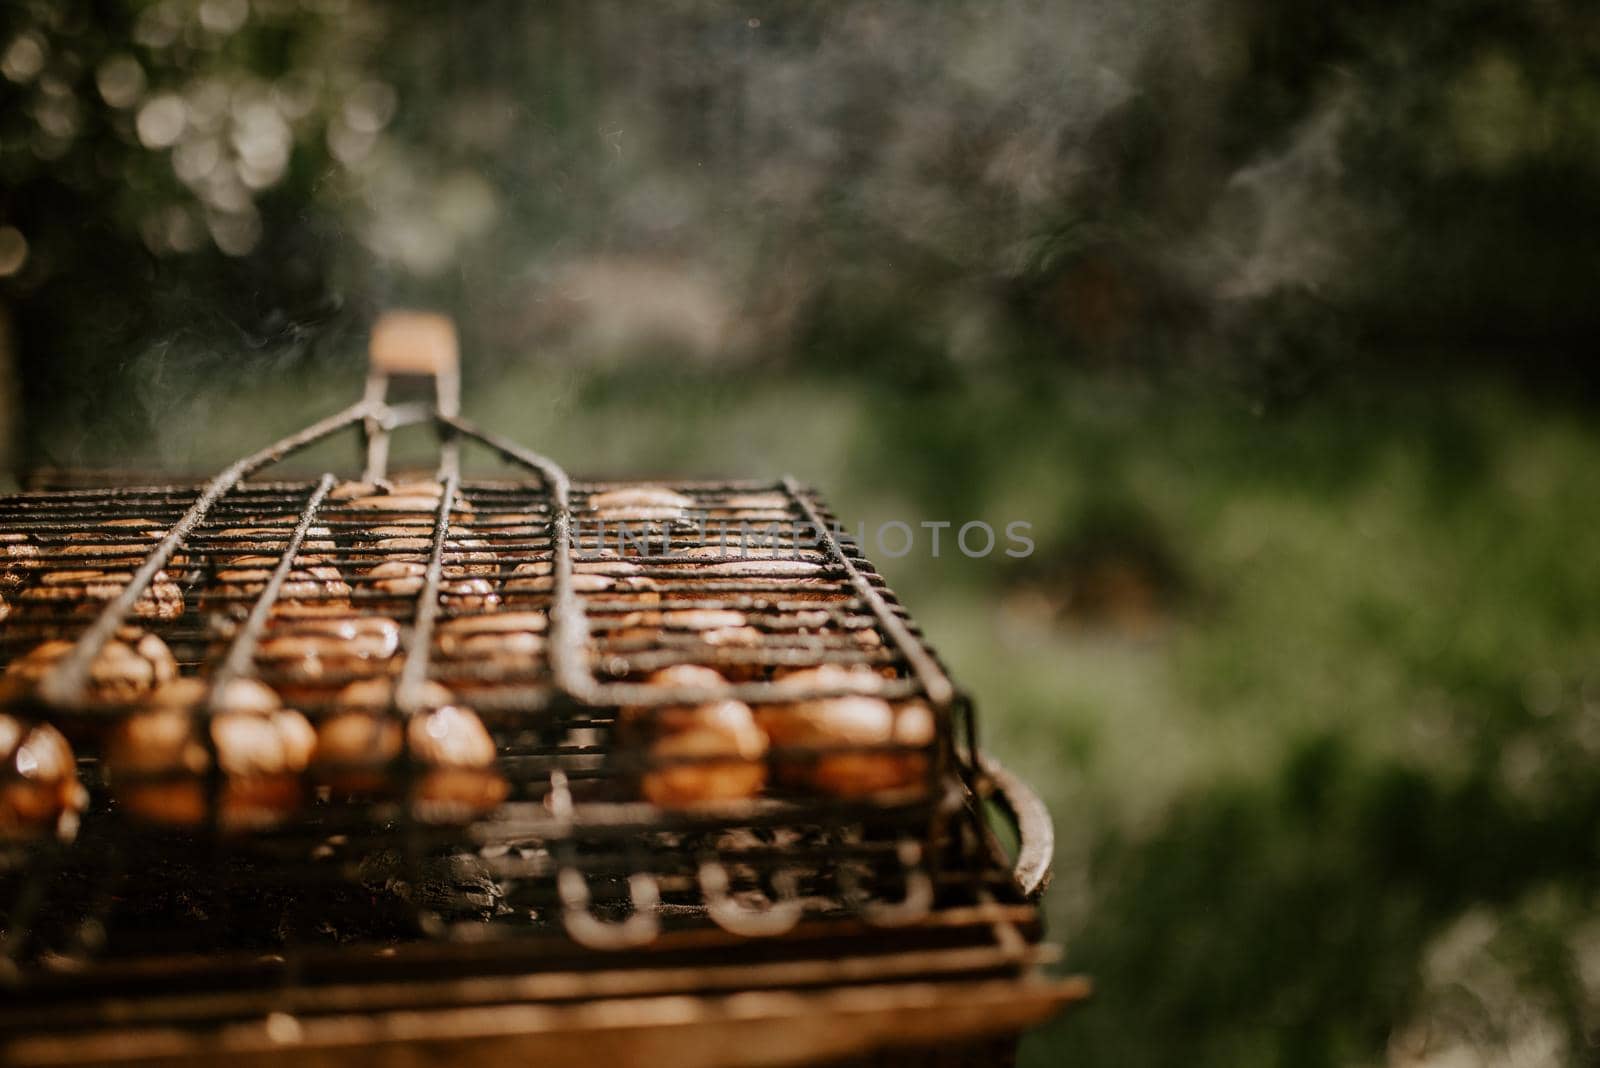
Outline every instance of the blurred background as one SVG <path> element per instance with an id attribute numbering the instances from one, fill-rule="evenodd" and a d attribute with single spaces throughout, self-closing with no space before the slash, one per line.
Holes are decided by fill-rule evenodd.
<path id="1" fill-rule="evenodd" d="M 986 744 L 1045 793 L 1059 831 L 1051 931 L 1100 989 L 1093 1005 L 1028 1041 L 1024 1062 L 1039 1065 L 1554 1065 L 1600 1062 L 1600 363 L 1600 9 L 1579 0 L 1381 0 L 1295 6 L 1264 0 L 943 0 L 386 3 L 354 0 L 17 0 L 0 11 L 0 434 L 7 471 L 114 466 L 199 474 L 355 399 L 372 316 L 397 304 L 448 310 L 462 329 L 468 413 L 587 475 L 798 476 L 822 486 L 847 520 L 1031 522 L 1037 550 L 1025 560 L 915 551 L 880 563 L 981 706 Z"/>

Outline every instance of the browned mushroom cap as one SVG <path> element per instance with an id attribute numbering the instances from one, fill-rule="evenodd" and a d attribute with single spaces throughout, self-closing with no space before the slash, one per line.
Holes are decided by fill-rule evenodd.
<path id="1" fill-rule="evenodd" d="M 389 765 L 400 756 L 403 744 L 401 719 L 392 711 L 393 686 L 385 680 L 373 679 L 351 683 L 338 693 L 333 714 L 318 722 L 313 774 L 339 797 L 374 798 L 395 793 L 397 781 L 389 775 Z M 430 690 L 429 699 L 437 699 L 438 695 Z"/>
<path id="2" fill-rule="evenodd" d="M 440 500 L 439 496 L 428 496 L 417 494 L 379 494 L 371 496 L 353 499 L 347 503 L 347 507 L 360 510 L 394 512 L 434 512 L 438 510 Z M 455 506 L 458 510 L 465 506 L 458 502 Z"/>
<path id="3" fill-rule="evenodd" d="M 883 688 L 883 680 L 893 680 L 899 677 L 892 665 L 877 666 L 858 664 L 827 664 L 802 668 L 783 666 L 775 667 L 772 672 L 772 681 L 784 683 L 786 689 L 796 694 L 823 689 L 838 690 L 849 690 L 870 695 L 879 693 Z"/>
<path id="4" fill-rule="evenodd" d="M 296 621 L 263 639 L 256 652 L 256 661 L 286 700 L 320 706 L 353 679 L 387 672 L 398 648 L 399 626 L 392 620 L 380 617 Z"/>
<path id="5" fill-rule="evenodd" d="M 331 501 L 343 501 L 370 496 L 384 491 L 376 482 L 347 480 L 339 483 L 333 487 L 327 495 L 327 499 Z"/>
<path id="6" fill-rule="evenodd" d="M 33 544 L 30 534 L 22 532 L 0 532 L 0 556 L 9 559 L 32 559 L 38 555 L 37 545 Z"/>
<path id="7" fill-rule="evenodd" d="M 19 601 L 66 606 L 72 615 L 96 615 L 102 610 L 104 602 L 114 599 L 132 579 L 132 572 L 97 569 L 65 569 L 45 572 L 40 575 L 36 584 L 22 591 Z M 156 572 L 147 588 L 142 593 L 128 613 L 131 618 L 169 620 L 183 615 L 184 601 L 182 590 L 163 569 Z"/>
<path id="8" fill-rule="evenodd" d="M 448 659 L 477 659 L 508 670 L 530 666 L 545 649 L 545 638 L 540 634 L 523 631 L 513 631 L 501 633 L 480 633 L 461 635 L 439 635 L 437 646 L 440 655 Z"/>
<path id="9" fill-rule="evenodd" d="M 794 503 L 786 493 L 774 491 L 760 492 L 730 494 L 717 502 L 716 507 L 737 510 L 754 510 L 785 511 Z"/>
<path id="10" fill-rule="evenodd" d="M 148 633 L 128 640 L 112 639 L 105 644 L 91 666 L 87 698 L 92 703 L 119 704 L 133 701 L 177 676 L 177 662 L 161 638 Z M 0 690 L 10 699 L 33 693 L 52 668 L 73 649 L 75 643 L 58 639 L 44 642 L 8 665 Z"/>
<path id="11" fill-rule="evenodd" d="M 501 601 L 491 582 L 480 578 L 445 581 L 440 586 L 441 601 L 445 606 L 458 611 L 481 612 L 493 610 Z"/>
<path id="12" fill-rule="evenodd" d="M 710 689 L 727 684 L 726 680 L 715 670 L 704 666 L 689 664 L 680 664 L 660 669 L 650 674 L 646 681 L 653 685 L 677 687 L 701 687 Z"/>
<path id="13" fill-rule="evenodd" d="M 614 576 L 589 573 L 574 573 L 571 578 L 571 587 L 575 592 L 607 595 L 603 600 L 633 604 L 659 604 L 660 598 L 655 582 L 643 576 Z M 510 594 L 547 593 L 554 589 L 554 576 L 546 574 L 527 577 L 509 578 L 504 585 L 505 591 Z"/>
<path id="14" fill-rule="evenodd" d="M 437 512 L 443 491 L 441 483 L 430 481 L 396 481 L 382 487 L 364 483 L 346 483 L 334 489 L 335 499 L 342 502 L 342 507 L 355 510 L 397 513 L 424 513 Z M 470 511 L 468 503 L 459 497 L 452 502 L 452 511 L 465 513 Z"/>
<path id="15" fill-rule="evenodd" d="M 400 536 L 391 536 L 375 539 L 372 549 L 388 554 L 391 553 L 426 554 L 432 549 L 432 538 L 426 535 L 425 528 L 419 527 L 412 533 Z"/>
<path id="16" fill-rule="evenodd" d="M 364 574 L 369 581 L 363 584 L 366 590 L 387 597 L 380 602 L 383 606 L 396 607 L 400 601 L 415 597 L 425 586 L 426 564 L 414 561 L 388 561 L 368 569 Z"/>
<path id="17" fill-rule="evenodd" d="M 218 549 L 227 550 L 230 541 L 276 544 L 280 548 L 288 543 L 298 519 L 285 524 L 270 526 L 243 526 L 223 528 L 210 536 L 218 541 Z M 331 550 L 335 548 L 330 528 L 319 525 L 313 525 L 307 528 L 306 536 L 301 543 L 303 548 Z"/>
<path id="18" fill-rule="evenodd" d="M 588 499 L 588 507 L 595 518 L 601 521 L 624 522 L 672 521 L 687 518 L 688 511 L 695 505 L 693 499 L 666 488 L 653 486 L 618 487 L 592 496 Z"/>
<path id="19" fill-rule="evenodd" d="M 75 756 L 65 738 L 51 725 L 30 723 L 0 713 L 0 839 L 29 839 L 52 833 L 69 835 L 87 804 L 87 794 L 77 778 Z"/>
<path id="20" fill-rule="evenodd" d="M 745 626 L 712 628 L 698 632 L 697 637 L 707 645 L 715 647 L 750 647 L 760 645 L 764 639 L 762 632 L 754 627 Z"/>
<path id="21" fill-rule="evenodd" d="M 55 553 L 64 557 L 101 558 L 111 559 L 133 557 L 142 558 L 150 552 L 153 542 L 111 541 L 106 540 L 103 534 L 62 544 L 54 549 Z M 179 564 L 183 562 L 180 554 L 175 554 L 174 562 Z M 119 560 L 120 566 L 129 566 Z"/>
<path id="22" fill-rule="evenodd" d="M 400 629 L 394 620 L 378 616 L 346 616 L 341 618 L 297 621 L 283 625 L 276 631 L 277 635 L 319 639 L 335 644 L 342 656 L 366 659 L 380 659 L 390 657 L 398 650 Z"/>
<path id="23" fill-rule="evenodd" d="M 412 787 L 412 798 L 422 817 L 447 823 L 496 807 L 506 796 L 507 785 L 495 766 L 495 742 L 473 711 L 456 705 L 450 691 L 430 681 L 422 689 L 422 707 L 406 719 L 404 739 L 419 770 Z M 370 796 L 388 793 L 398 781 L 389 775 L 387 765 L 401 754 L 400 722 L 391 709 L 395 691 L 389 679 L 376 679 L 351 684 L 339 696 L 334 714 L 319 725 L 316 763 L 321 777 L 339 792 Z"/>
<path id="24" fill-rule="evenodd" d="M 769 745 L 765 734 L 756 724 L 749 707 L 740 701 L 724 700 L 694 708 L 692 724 L 660 734 L 648 747 L 649 766 L 640 779 L 641 795 L 660 807 L 677 808 L 748 798 L 758 794 L 765 785 L 767 770 L 763 758 Z"/>
<path id="25" fill-rule="evenodd" d="M 930 746 L 934 738 L 934 719 L 925 705 L 915 701 L 895 707 L 877 697 L 851 696 L 764 707 L 756 711 L 756 719 L 776 748 L 826 749 L 836 747 Z M 863 749 L 784 759 L 779 753 L 776 768 L 780 781 L 842 798 L 858 798 L 889 791 L 907 790 L 923 787 L 928 766 L 925 752 Z"/>
<path id="26" fill-rule="evenodd" d="M 373 591 L 397 598 L 410 598 L 420 594 L 425 585 L 426 565 L 416 561 L 389 561 L 369 569 L 366 573 Z M 492 583 L 484 579 L 458 577 L 448 574 L 439 587 L 442 604 L 458 611 L 477 612 L 491 610 L 500 603 L 500 598 Z"/>
<path id="27" fill-rule="evenodd" d="M 741 627 L 746 625 L 746 617 L 742 612 L 723 609 L 680 609 L 661 612 L 661 625 L 667 629 L 699 631 L 733 627 Z"/>
<path id="28" fill-rule="evenodd" d="M 549 624 L 543 612 L 508 612 L 464 616 L 442 622 L 435 637 L 435 647 L 441 658 L 462 663 L 470 662 L 474 673 L 452 672 L 451 683 L 459 689 L 468 690 L 480 684 L 491 685 L 510 675 L 529 671 L 540 666 L 545 647 L 544 632 Z"/>
<path id="29" fill-rule="evenodd" d="M 278 601 L 312 601 L 324 603 L 348 602 L 351 590 L 337 567 L 313 562 L 313 558 L 301 557 L 301 564 L 288 572 L 278 594 Z M 215 592 L 228 594 L 234 597 L 250 597 L 259 594 L 269 580 L 277 561 L 269 557 L 241 557 L 232 562 L 230 567 L 217 571 Z"/>
<path id="30" fill-rule="evenodd" d="M 276 693 L 256 680 L 235 679 L 215 695 L 215 711 L 207 718 L 202 707 L 208 696 L 208 686 L 198 679 L 179 679 L 151 695 L 144 710 L 125 719 L 113 732 L 106 749 L 106 766 L 114 794 L 128 814 L 149 822 L 174 826 L 195 826 L 205 821 L 209 811 L 211 754 L 204 741 L 207 725 L 221 775 L 216 816 L 220 826 L 233 831 L 260 828 L 279 822 L 298 808 L 303 795 L 299 776 L 308 765 L 315 743 L 315 731 L 300 713 L 282 708 Z"/>
<path id="31" fill-rule="evenodd" d="M 698 723 L 699 710 L 717 702 L 710 702 L 702 705 L 690 704 L 625 706 L 619 709 L 618 721 L 625 734 L 645 735 L 684 729 Z M 680 664 L 657 670 L 645 679 L 649 685 L 663 688 L 690 689 L 714 693 L 727 688 L 728 680 L 717 671 L 700 665 Z"/>
<path id="32" fill-rule="evenodd" d="M 488 614 L 462 616 L 444 621 L 439 626 L 441 641 L 445 636 L 459 637 L 513 633 L 520 632 L 542 633 L 548 629 L 548 616 L 542 611 L 508 611 Z"/>
<path id="33" fill-rule="evenodd" d="M 636 575 L 642 570 L 639 564 L 620 559 L 603 558 L 599 559 L 576 559 L 572 561 L 572 572 L 576 575 L 597 575 L 615 577 Z M 553 574 L 553 563 L 548 558 L 520 563 L 512 569 L 511 580 L 544 577 Z"/>
<path id="34" fill-rule="evenodd" d="M 753 560 L 790 559 L 800 562 L 815 564 L 824 560 L 823 555 L 815 550 L 801 549 L 797 551 L 791 543 L 763 544 L 753 536 L 748 539 L 741 539 L 737 532 L 730 532 L 725 539 L 718 539 L 709 544 L 674 550 L 671 555 L 689 561 L 705 559 L 722 560 L 728 558 Z"/>
<path id="35" fill-rule="evenodd" d="M 593 604 L 622 604 L 638 606 L 658 606 L 662 600 L 654 580 L 641 576 L 622 576 L 616 577 L 586 574 L 576 574 L 572 577 L 575 591 L 595 594 Z"/>

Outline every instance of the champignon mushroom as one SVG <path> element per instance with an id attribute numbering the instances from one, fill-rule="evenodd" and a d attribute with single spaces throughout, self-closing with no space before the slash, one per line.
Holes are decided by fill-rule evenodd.
<path id="1" fill-rule="evenodd" d="M 47 604 L 64 608 L 73 616 L 97 615 L 108 601 L 115 599 L 133 578 L 132 573 L 93 568 L 55 570 L 42 573 L 35 584 L 18 595 L 19 601 Z M 130 618 L 171 620 L 182 616 L 184 609 L 184 597 L 181 589 L 164 570 L 158 570 L 129 611 Z"/>
<path id="2" fill-rule="evenodd" d="M 263 638 L 255 654 L 256 661 L 287 701 L 321 705 L 354 679 L 385 672 L 398 648 L 399 626 L 391 619 L 375 617 L 298 621 Z"/>
<path id="3" fill-rule="evenodd" d="M 107 773 L 115 796 L 128 814 L 149 823 L 189 827 L 204 823 L 211 811 L 213 749 L 220 778 L 216 784 L 216 823 L 229 831 L 269 827 L 290 815 L 303 800 L 300 776 L 310 761 L 316 733 L 300 712 L 282 708 L 280 698 L 269 688 L 253 679 L 234 679 L 212 697 L 209 686 L 199 679 L 179 679 L 152 694 L 141 711 L 127 718 L 114 729 L 106 749 Z"/>
<path id="4" fill-rule="evenodd" d="M 928 708 L 919 702 L 908 702 L 897 707 L 879 698 L 856 695 L 758 708 L 755 718 L 773 742 L 776 773 L 781 782 L 841 798 L 861 798 L 884 792 L 913 789 L 923 785 L 928 766 L 926 753 L 900 747 L 928 748 L 934 740 L 934 720 Z M 794 748 L 815 751 L 785 755 L 781 750 Z"/>
<path id="5" fill-rule="evenodd" d="M 87 805 L 87 793 L 77 778 L 75 756 L 66 739 L 51 725 L 30 723 L 7 714 L 0 714 L 0 839 L 32 839 L 53 833 L 68 835 Z"/>
<path id="6" fill-rule="evenodd" d="M 128 640 L 112 639 L 106 642 L 91 665 L 86 699 L 92 704 L 122 704 L 131 702 L 177 677 L 177 662 L 164 642 L 155 635 L 134 633 Z M 4 696 L 14 698 L 32 694 L 47 675 L 75 646 L 70 640 L 53 639 L 42 643 L 8 665 L 0 689 Z"/>
<path id="7" fill-rule="evenodd" d="M 674 521 L 688 518 L 688 513 L 695 503 L 692 498 L 663 487 L 653 486 L 635 486 L 614 488 L 588 497 L 588 508 L 594 518 L 602 522 L 631 522 Z"/>
<path id="8" fill-rule="evenodd" d="M 504 799 L 508 787 L 495 765 L 496 749 L 492 738 L 473 711 L 457 705 L 451 692 L 434 682 L 424 683 L 420 706 L 402 721 L 393 708 L 395 690 L 389 679 L 355 682 L 339 694 L 333 714 L 318 724 L 316 757 L 317 775 L 339 795 L 363 797 L 385 796 L 395 792 L 402 779 L 389 767 L 401 756 L 403 743 L 417 767 L 410 797 L 423 817 L 446 822 L 494 808 Z"/>
<path id="9" fill-rule="evenodd" d="M 766 767 L 762 760 L 769 744 L 747 704 L 732 699 L 714 699 L 697 703 L 625 707 L 619 710 L 619 726 L 625 743 L 634 745 L 644 756 L 647 764 L 640 777 L 640 794 L 661 807 L 682 808 L 704 803 L 747 798 L 759 793 L 766 781 Z M 720 673 L 702 666 L 684 664 L 658 670 L 647 677 L 649 686 L 715 693 L 728 684 Z"/>

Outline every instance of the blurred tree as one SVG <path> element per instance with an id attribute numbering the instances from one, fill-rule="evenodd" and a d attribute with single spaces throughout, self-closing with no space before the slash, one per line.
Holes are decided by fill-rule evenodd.
<path id="1" fill-rule="evenodd" d="M 280 361 L 309 345 L 341 303 L 331 279 L 342 251 L 325 190 L 331 178 L 372 151 L 395 106 L 393 88 L 363 75 L 367 48 L 382 23 L 370 9 L 338 1 L 162 0 L 150 3 L 34 2 L 7 6 L 0 23 L 0 217 L 26 250 L 4 280 L 24 368 L 22 406 L 29 417 L 28 460 L 40 461 L 44 431 L 63 420 L 110 443 L 147 432 L 160 409 L 140 402 L 155 388 L 185 391 L 198 369 L 249 376 L 252 352 Z"/>

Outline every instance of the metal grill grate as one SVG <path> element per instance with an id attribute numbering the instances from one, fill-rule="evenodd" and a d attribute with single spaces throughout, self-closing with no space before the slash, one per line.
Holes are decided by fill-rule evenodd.
<path id="1" fill-rule="evenodd" d="M 551 461 L 461 420 L 443 388 L 437 407 L 390 407 L 379 374 L 365 401 L 235 464 L 205 485 L 27 492 L 0 500 L 1 661 L 14 662 L 50 639 L 73 643 L 40 681 L 11 693 L 11 715 L 58 724 L 74 741 L 91 801 L 72 835 L 0 844 L 0 975 L 20 997 L 17 1013 L 48 1004 L 63 1022 L 84 990 L 124 991 L 131 975 L 157 993 L 238 984 L 226 1011 L 248 1012 L 356 969 L 363 977 L 471 974 L 539 962 L 593 969 L 596 949 L 637 951 L 633 963 L 730 962 L 740 946 L 767 945 L 751 959 L 814 957 L 843 930 L 860 953 L 873 943 L 863 932 L 917 927 L 924 947 L 960 945 L 1009 974 L 1038 959 L 1024 897 L 1043 883 L 1042 860 L 1018 884 L 987 829 L 981 807 L 991 781 L 977 757 L 971 714 L 891 591 L 814 494 L 792 481 L 650 485 L 574 483 Z M 150 633 L 167 643 L 182 675 L 204 680 L 195 722 L 221 713 L 220 695 L 237 679 L 259 679 L 318 723 L 337 712 L 336 694 L 363 679 L 391 679 L 383 713 L 401 727 L 402 750 L 380 768 L 387 789 L 355 801 L 315 785 L 289 818 L 241 832 L 222 823 L 224 779 L 211 730 L 194 731 L 207 750 L 204 817 L 189 827 L 153 827 L 128 810 L 102 760 L 105 735 L 141 707 L 138 699 L 106 693 L 93 672 L 104 649 Z M 930 733 L 861 742 L 775 743 L 759 760 L 770 776 L 758 794 L 680 807 L 641 798 L 650 775 L 727 762 L 727 757 L 656 752 L 622 721 L 648 724 L 682 706 L 731 699 L 779 716 L 806 702 L 868 693 L 900 716 L 930 716 Z M 425 712 L 435 682 L 476 711 L 491 735 L 505 798 L 485 810 L 443 817 L 417 801 L 423 769 L 404 726 Z M 308 483 L 249 479 L 300 448 L 354 427 L 367 437 L 367 482 L 381 480 L 392 430 L 427 422 L 442 441 L 436 482 L 375 496 L 329 474 Z M 852 793 L 817 788 L 826 762 L 864 758 L 915 770 L 881 789 Z M 531 474 L 526 480 L 463 480 L 458 456 L 462 443 L 478 444 Z M 651 682 L 651 673 L 687 665 L 716 669 L 727 684 Z M 469 641 L 468 626 L 515 619 L 515 640 Z M 302 656 L 297 638 L 337 632 L 337 655 Z M 892 954 L 859 971 L 860 978 L 912 967 Z M 449 948 L 446 956 L 394 954 L 403 944 Z M 15 761 L 0 771 L 0 788 L 20 780 Z M 793 674 L 833 665 L 851 672 Z"/>

